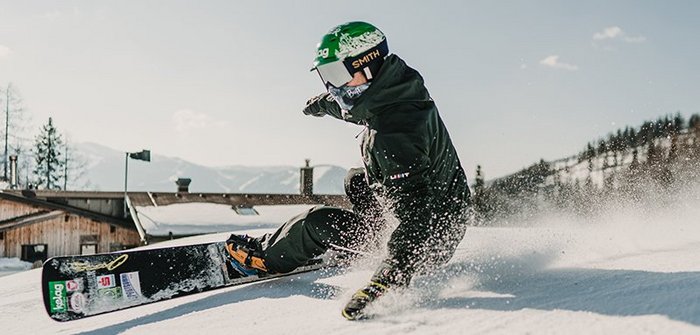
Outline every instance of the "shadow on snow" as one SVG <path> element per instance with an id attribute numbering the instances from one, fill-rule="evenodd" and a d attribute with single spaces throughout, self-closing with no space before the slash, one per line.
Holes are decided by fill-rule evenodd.
<path id="1" fill-rule="evenodd" d="M 302 295 L 317 299 L 331 299 L 339 293 L 341 289 L 335 286 L 313 282 L 319 279 L 337 274 L 340 269 L 326 269 L 320 271 L 292 276 L 279 278 L 257 283 L 248 284 L 229 291 L 216 294 L 165 310 L 94 330 L 81 333 L 95 335 L 120 333 L 132 328 L 139 326 L 176 318 L 188 314 L 215 308 L 233 303 L 237 303 L 260 298 L 284 298 L 297 295 Z"/>
<path id="2" fill-rule="evenodd" d="M 432 309 L 482 309 L 498 311 L 514 311 L 526 309 L 579 311 L 619 317 L 653 315 L 666 316 L 671 319 L 700 326 L 700 272 L 683 272 L 669 273 L 629 270 L 613 270 L 578 268 L 547 268 L 553 255 L 531 254 L 510 258 L 480 261 L 453 262 L 433 276 L 418 276 L 414 281 L 412 292 L 419 292 L 414 307 Z M 339 270 L 327 270 L 322 273 L 310 273 L 288 278 L 282 278 L 250 285 L 210 296 L 149 315 L 91 331 L 82 334 L 110 334 L 122 332 L 134 327 L 176 318 L 191 313 L 263 297 L 272 299 L 301 295 L 317 299 L 333 299 L 342 290 L 334 286 L 313 282 L 320 278 L 337 275 Z M 486 291 L 496 293 L 505 297 L 459 297 L 470 291 Z M 471 287 L 456 290 L 448 290 L 449 286 L 460 282 L 474 283 Z M 450 291 L 447 296 L 441 295 L 442 290 Z"/>
<path id="3" fill-rule="evenodd" d="M 501 311 L 512 311 L 526 309 L 582 311 L 611 316 L 631 316 L 658 315 L 700 326 L 700 272 L 681 272 L 669 273 L 629 270 L 615 270 L 576 268 L 546 268 L 551 256 L 533 254 L 507 259 L 498 259 L 481 263 L 469 262 L 460 262 L 449 265 L 438 275 L 437 286 L 435 277 L 418 277 L 414 285 L 425 288 L 429 298 L 418 302 L 416 307 L 435 309 L 483 309 Z M 439 291 L 460 280 L 470 281 L 475 284 L 467 290 L 495 292 L 505 297 L 461 297 L 457 294 L 440 298 Z"/>

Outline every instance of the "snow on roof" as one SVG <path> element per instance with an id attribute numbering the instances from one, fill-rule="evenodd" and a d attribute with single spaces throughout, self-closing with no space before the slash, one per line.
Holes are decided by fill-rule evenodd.
<path id="1" fill-rule="evenodd" d="M 136 209 L 139 221 L 148 235 L 154 236 L 181 235 L 189 235 L 211 233 L 228 232 L 238 230 L 266 228 L 277 228 L 291 218 L 317 205 L 262 205 L 253 207 L 258 215 L 240 215 L 229 205 L 206 203 L 184 203 L 157 207 L 147 206 L 137 206 Z"/>

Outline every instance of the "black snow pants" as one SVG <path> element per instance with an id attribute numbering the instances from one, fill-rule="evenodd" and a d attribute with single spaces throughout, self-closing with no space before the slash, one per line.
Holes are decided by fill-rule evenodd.
<path id="1" fill-rule="evenodd" d="M 380 205 L 374 196 L 366 181 L 364 174 L 364 169 L 356 168 L 349 171 L 344 184 L 346 194 L 353 206 L 352 211 L 341 208 L 326 206 L 317 206 L 294 217 L 289 220 L 273 233 L 263 235 L 259 239 L 263 248 L 266 266 L 270 272 L 279 273 L 289 272 L 326 252 L 329 248 L 338 247 L 356 250 L 364 250 L 376 240 L 376 236 L 382 227 L 384 221 Z"/>
<path id="2" fill-rule="evenodd" d="M 265 263 L 270 272 L 281 273 L 288 272 L 306 263 L 313 258 L 336 246 L 364 251 L 377 245 L 379 234 L 386 225 L 384 211 L 366 181 L 364 168 L 350 169 L 345 181 L 345 191 L 353 207 L 352 211 L 340 208 L 325 206 L 317 206 L 290 219 L 275 232 L 260 237 Z M 458 213 L 446 213 L 443 219 L 433 221 L 439 226 L 430 227 L 428 222 L 425 227 L 398 227 L 389 242 L 390 257 L 382 263 L 375 276 L 391 276 L 390 283 L 402 285 L 408 284 L 414 272 L 423 272 L 426 264 L 430 268 L 444 264 L 451 258 L 466 229 L 466 207 Z M 392 240 L 404 240 L 401 235 L 406 235 L 412 228 L 421 230 L 420 241 L 414 241 L 407 245 Z M 407 249 L 416 249 L 411 254 L 424 254 L 415 257 L 423 267 L 393 255 L 406 254 Z M 403 251 L 394 250 L 399 248 Z"/>

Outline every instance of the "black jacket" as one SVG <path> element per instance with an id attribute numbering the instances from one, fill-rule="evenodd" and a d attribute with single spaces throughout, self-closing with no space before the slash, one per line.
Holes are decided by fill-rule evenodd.
<path id="1" fill-rule="evenodd" d="M 404 230 L 403 234 L 397 232 L 392 237 L 390 248 L 394 245 L 397 253 L 401 254 L 406 252 L 397 249 L 413 249 L 410 245 L 420 244 L 420 239 L 429 236 L 423 231 L 446 220 L 437 219 L 463 210 L 469 202 L 470 193 L 466 177 L 447 130 L 440 117 L 436 106 L 424 85 L 423 79 L 417 71 L 409 67 L 397 55 L 389 55 L 368 89 L 359 97 L 349 114 L 343 115 L 338 105 L 329 97 L 319 99 L 306 109 L 305 113 L 319 115 L 324 113 L 346 121 L 366 126 L 362 142 L 362 154 L 369 184 L 378 196 L 387 200 L 400 224 L 398 230 Z"/>

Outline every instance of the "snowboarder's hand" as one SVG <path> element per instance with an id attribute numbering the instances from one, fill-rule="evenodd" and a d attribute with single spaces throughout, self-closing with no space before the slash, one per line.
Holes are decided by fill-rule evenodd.
<path id="1" fill-rule="evenodd" d="M 326 112 L 322 108 L 319 102 L 325 98 L 331 102 L 335 102 L 328 92 L 323 93 L 318 95 L 308 100 L 304 109 L 303 110 L 304 115 L 310 115 L 318 117 L 326 116 Z"/>

